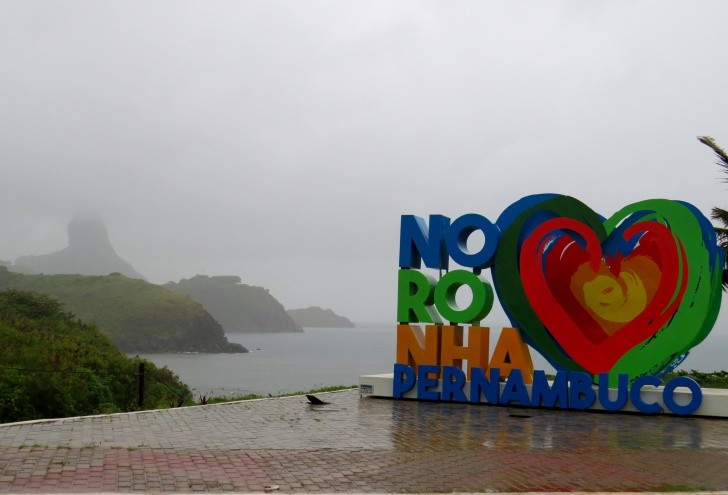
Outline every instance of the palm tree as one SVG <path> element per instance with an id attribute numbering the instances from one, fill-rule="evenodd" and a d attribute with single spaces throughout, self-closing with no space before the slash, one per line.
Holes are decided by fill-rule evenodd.
<path id="1" fill-rule="evenodd" d="M 719 242 L 724 252 L 724 270 L 722 276 L 722 281 L 724 290 L 728 291 L 728 263 L 728 211 L 717 207 L 713 207 L 711 213 L 711 218 L 721 223 L 722 227 L 714 227 Z M 698 140 L 713 150 L 717 158 L 717 163 L 728 175 L 728 154 L 716 143 L 714 139 L 708 136 L 699 136 Z M 728 183 L 728 178 L 724 178 L 723 181 Z"/>

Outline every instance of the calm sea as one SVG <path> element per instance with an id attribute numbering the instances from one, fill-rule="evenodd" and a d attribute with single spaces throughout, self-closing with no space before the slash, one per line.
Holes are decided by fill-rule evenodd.
<path id="1" fill-rule="evenodd" d="M 358 384 L 359 375 L 391 372 L 395 357 L 396 325 L 348 329 L 307 328 L 303 333 L 283 333 L 227 334 L 228 341 L 241 343 L 252 352 L 244 354 L 140 354 L 158 365 L 166 365 L 194 390 L 196 395 L 233 395 L 255 393 L 263 395 L 306 390 L 322 386 Z M 688 356 L 680 368 L 707 371 L 728 369 L 728 336 L 717 329 Z M 535 368 L 550 371 L 554 369 L 536 352 L 532 352 Z M 493 325 L 491 349 L 498 334 L 497 327 Z"/>
<path id="2" fill-rule="evenodd" d="M 158 365 L 166 365 L 194 390 L 195 394 L 234 395 L 250 393 L 269 394 L 307 390 L 321 386 L 358 384 L 359 376 L 365 374 L 390 372 L 394 361 L 396 335 L 394 327 L 368 327 L 351 329 L 307 328 L 301 333 L 227 333 L 228 341 L 240 343 L 251 351 L 244 354 L 212 354 L 192 353 L 170 354 L 139 354 Z"/>

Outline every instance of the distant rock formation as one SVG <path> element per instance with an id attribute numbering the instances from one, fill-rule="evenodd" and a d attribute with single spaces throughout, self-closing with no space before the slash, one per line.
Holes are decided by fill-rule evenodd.
<path id="1" fill-rule="evenodd" d="M 168 289 L 179 294 L 187 295 L 204 306 L 207 311 L 220 323 L 227 332 L 301 332 L 302 328 L 294 322 L 286 312 L 282 304 L 270 294 L 268 290 L 264 288 L 242 284 L 239 276 L 213 276 L 197 275 L 189 279 L 182 279 L 178 283 L 169 282 L 163 286 Z"/>
<path id="2" fill-rule="evenodd" d="M 338 315 L 329 309 L 323 309 L 319 307 L 310 307 L 307 308 L 287 310 L 288 315 L 298 324 L 303 327 L 340 328 L 354 328 L 355 326 L 348 318 Z"/>
<path id="3" fill-rule="evenodd" d="M 50 274 L 107 275 L 111 273 L 119 273 L 130 278 L 145 279 L 130 264 L 118 256 L 110 242 L 106 228 L 101 219 L 94 217 L 74 217 L 68 225 L 69 246 L 59 251 L 45 255 L 32 255 L 19 257 L 10 269 L 20 272 L 30 272 Z"/>

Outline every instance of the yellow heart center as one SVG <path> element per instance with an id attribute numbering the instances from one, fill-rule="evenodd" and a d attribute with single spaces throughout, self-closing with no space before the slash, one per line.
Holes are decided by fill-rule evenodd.
<path id="1" fill-rule="evenodd" d="M 596 273 L 586 262 L 572 276 L 570 285 L 571 291 L 580 303 L 601 326 L 606 333 L 611 335 L 625 324 L 631 321 L 644 311 L 654 296 L 661 276 L 659 266 L 647 256 L 635 256 L 623 260 L 619 274 L 613 274 L 607 265 L 603 264 Z"/>

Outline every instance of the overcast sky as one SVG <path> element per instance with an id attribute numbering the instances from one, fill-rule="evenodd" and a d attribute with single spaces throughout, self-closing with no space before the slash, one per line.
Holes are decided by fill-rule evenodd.
<path id="1" fill-rule="evenodd" d="M 21 255 L 45 254 L 67 246 L 66 224 L 75 213 L 101 215 L 118 254 L 154 283 L 200 275 L 240 275 L 245 283 L 267 287 L 288 308 L 322 305 L 359 322 L 394 322 L 400 215 L 481 213 L 494 221 L 509 204 L 528 194 L 553 191 L 577 197 L 605 216 L 639 199 L 662 197 L 690 201 L 707 214 L 713 205 L 728 206 L 728 191 L 711 151 L 694 138 L 709 134 L 728 147 L 728 30 L 728 2 L 581 2 L 346 2 L 320 1 L 200 2 L 0 1 L 0 259 L 13 261 Z"/>

